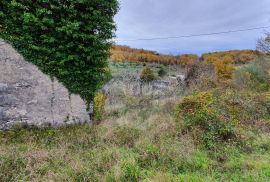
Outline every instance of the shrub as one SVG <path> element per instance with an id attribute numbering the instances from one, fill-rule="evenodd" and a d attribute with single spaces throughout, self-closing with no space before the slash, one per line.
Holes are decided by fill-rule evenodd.
<path id="1" fill-rule="evenodd" d="M 239 61 L 237 62 L 241 63 L 245 63 L 249 62 L 254 59 L 254 55 L 246 53 L 243 53 L 239 55 Z"/>
<path id="2" fill-rule="evenodd" d="M 220 90 L 216 93 L 216 97 L 218 97 L 218 102 L 215 103 L 213 107 L 218 110 L 220 115 L 222 115 L 225 120 L 231 122 L 235 124 L 244 126 L 244 129 L 251 127 L 254 129 L 259 128 L 262 123 L 270 117 L 268 109 L 269 107 L 269 101 L 267 101 L 267 94 L 260 92 L 256 92 L 250 91 L 242 87 L 238 90 L 230 89 L 225 89 Z M 257 122 L 259 124 L 253 124 Z"/>
<path id="3" fill-rule="evenodd" d="M 35 64 L 45 73 L 56 78 L 66 86 L 70 92 L 81 95 L 85 101 L 90 102 L 93 98 L 95 91 L 99 88 L 106 78 L 108 74 L 106 67 L 111 45 L 110 41 L 113 37 L 113 31 L 116 27 L 113 20 L 113 16 L 117 13 L 118 7 L 117 0 L 94 0 L 66 1 L 44 0 L 29 1 L 21 0 L 0 0 L 0 37 L 9 42 L 29 61 Z"/>
<path id="4" fill-rule="evenodd" d="M 185 66 L 194 64 L 199 58 L 197 55 L 188 54 L 184 54 L 184 55 L 179 56 L 179 60 L 182 65 Z"/>
<path id="5" fill-rule="evenodd" d="M 248 142 L 249 138 L 247 129 L 251 128 L 255 131 L 265 127 L 264 125 L 269 119 L 269 102 L 267 99 L 267 94 L 261 93 L 255 93 L 251 91 L 243 90 L 242 91 L 229 88 L 226 89 L 222 88 L 216 88 L 218 89 L 213 89 L 208 92 L 197 92 L 190 96 L 182 98 L 175 107 L 174 112 L 177 120 L 183 120 L 186 131 L 190 131 L 198 141 L 208 148 L 216 147 L 218 143 L 230 142 L 241 144 L 237 146 L 245 147 L 245 142 Z"/>
<path id="6" fill-rule="evenodd" d="M 234 67 L 232 58 L 231 58 L 227 56 L 223 60 L 217 61 L 214 63 L 215 69 L 216 79 L 219 81 L 228 80 L 226 79 L 231 79 L 234 71 L 235 69 Z"/>
<path id="7" fill-rule="evenodd" d="M 191 88 L 199 86 L 199 87 L 203 85 L 201 84 L 207 84 L 204 79 L 207 78 L 212 81 L 209 82 L 215 82 L 214 78 L 215 74 L 214 72 L 214 68 L 213 64 L 207 64 L 200 62 L 196 62 L 195 64 L 187 66 L 187 71 L 185 81 L 187 86 Z"/>
<path id="8" fill-rule="evenodd" d="M 203 59 L 205 63 L 216 63 L 214 62 L 218 61 L 220 60 L 216 57 L 210 55 L 207 55 L 203 56 Z"/>
<path id="9" fill-rule="evenodd" d="M 266 88 L 270 85 L 268 85 L 269 79 L 269 75 L 262 65 L 258 64 L 258 62 L 253 62 L 249 64 L 245 66 L 244 66 L 237 70 L 236 71 L 233 76 L 235 83 L 239 86 L 244 86 L 252 88 L 257 88 L 255 89 L 262 88 Z"/>
<path id="10" fill-rule="evenodd" d="M 155 78 L 155 76 L 152 70 L 148 67 L 144 68 L 140 76 L 140 79 L 144 81 L 153 81 Z"/>
<path id="11" fill-rule="evenodd" d="M 166 72 L 164 68 L 162 67 L 160 68 L 159 68 L 158 72 L 158 76 L 161 77 L 165 76 L 166 74 Z"/>
<path id="12" fill-rule="evenodd" d="M 226 122 L 216 109 L 213 107 L 213 103 L 218 101 L 216 99 L 211 92 L 198 92 L 191 96 L 184 97 L 175 107 L 175 114 L 177 118 L 182 118 L 187 128 L 197 130 L 195 134 L 198 140 L 202 141 L 205 147 L 210 148 L 215 147 L 215 142 L 221 141 L 221 142 L 230 140 L 235 138 L 236 134 L 235 127 L 230 122 Z"/>
<path id="13" fill-rule="evenodd" d="M 105 95 L 99 92 L 99 93 L 96 94 L 94 98 L 94 119 L 96 122 L 101 121 L 104 113 L 104 110 L 106 98 Z"/>
<path id="14" fill-rule="evenodd" d="M 175 114 L 177 114 L 177 116 L 184 116 L 187 114 L 193 114 L 198 111 L 204 109 L 206 109 L 206 107 L 210 106 L 210 105 L 212 101 L 212 95 L 211 93 L 203 92 L 198 92 L 200 93 L 195 93 L 195 94 L 191 96 L 187 96 L 180 100 L 180 102 L 176 105 L 175 110 Z"/>

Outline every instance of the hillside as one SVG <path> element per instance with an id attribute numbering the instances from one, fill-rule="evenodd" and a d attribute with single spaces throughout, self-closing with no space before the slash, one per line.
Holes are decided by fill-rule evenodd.
<path id="1" fill-rule="evenodd" d="M 218 52 L 203 54 L 201 59 L 208 63 L 214 62 L 227 57 L 227 58 L 231 59 L 236 63 L 246 63 L 251 61 L 255 59 L 258 54 L 260 54 L 259 52 L 251 50 L 237 50 L 233 51 Z"/>
<path id="2" fill-rule="evenodd" d="M 113 78 L 104 91 L 96 96 L 97 107 L 100 114 L 93 125 L 70 126 L 66 128 L 52 129 L 15 129 L 0 133 L 0 181 L 126 181 L 151 181 L 156 182 L 179 181 L 251 181 L 259 181 L 266 182 L 270 180 L 270 100 L 269 81 L 270 59 L 266 56 L 246 61 L 241 65 L 235 64 L 236 61 L 221 61 L 223 64 L 207 64 L 200 62 L 192 64 L 187 72 L 180 65 L 176 66 L 153 64 L 112 62 L 110 66 Z M 151 68 L 156 80 L 148 82 L 140 82 L 140 74 L 145 67 Z M 182 74 L 186 77 L 180 86 L 169 81 Z M 153 88 L 155 82 L 162 83 L 173 83 L 167 87 Z M 140 88 L 140 83 L 143 90 L 140 94 L 132 91 Z M 165 74 L 158 75 L 160 69 L 164 70 Z M 135 83 L 139 83 L 138 88 Z M 168 88 L 169 92 L 164 92 Z"/>
<path id="3" fill-rule="evenodd" d="M 188 54 L 180 56 L 165 55 L 157 53 L 157 52 L 148 50 L 131 48 L 127 46 L 124 46 L 116 45 L 112 47 L 111 52 L 111 60 L 119 62 L 127 62 L 148 63 L 155 63 L 167 65 L 172 64 L 185 64 L 188 62 L 192 62 L 197 60 L 199 56 L 195 55 L 188 55 Z"/>
<path id="4" fill-rule="evenodd" d="M 220 52 L 209 53 L 203 54 L 200 58 L 198 55 L 194 54 L 185 54 L 176 56 L 160 54 L 154 51 L 150 51 L 148 50 L 131 48 L 127 46 L 116 45 L 112 47 L 111 52 L 111 60 L 117 62 L 124 62 L 147 63 L 152 63 L 168 65 L 172 64 L 176 65 L 180 65 L 184 66 L 193 64 L 195 62 L 200 59 L 200 60 L 205 62 L 208 63 L 215 62 L 222 59 L 227 58 L 231 59 L 237 63 L 245 63 L 255 59 L 255 58 L 259 53 L 259 52 L 251 50 L 236 50 Z"/>

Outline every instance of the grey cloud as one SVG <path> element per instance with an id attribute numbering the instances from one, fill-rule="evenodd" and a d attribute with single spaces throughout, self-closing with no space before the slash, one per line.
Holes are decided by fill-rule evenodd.
<path id="1" fill-rule="evenodd" d="M 115 19 L 118 27 L 117 36 L 117 40 L 173 36 L 214 32 L 247 28 L 257 27 L 270 25 L 270 0 L 191 0 L 187 1 L 181 0 L 122 0 L 120 3 L 121 9 Z M 174 54 L 183 53 L 199 53 L 214 51 L 234 49 L 254 49 L 257 39 L 263 36 L 265 30 L 258 30 L 254 31 L 222 35 L 199 37 L 177 39 L 148 41 L 139 41 L 133 42 L 117 41 L 115 43 L 127 45 L 134 47 L 156 50 L 163 53 L 170 53 Z"/>

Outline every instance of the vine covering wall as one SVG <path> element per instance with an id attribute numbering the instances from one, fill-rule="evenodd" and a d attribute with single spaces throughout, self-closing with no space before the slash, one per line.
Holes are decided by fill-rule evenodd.
<path id="1" fill-rule="evenodd" d="M 107 62 L 111 45 L 110 41 L 114 35 L 115 25 L 113 18 L 118 9 L 118 5 L 117 0 L 18 0 L 0 0 L 0 37 L 10 43 L 27 60 L 38 66 L 44 73 L 56 78 L 66 86 L 71 93 L 78 94 L 87 102 L 93 99 L 94 93 L 101 86 L 108 75 Z"/>

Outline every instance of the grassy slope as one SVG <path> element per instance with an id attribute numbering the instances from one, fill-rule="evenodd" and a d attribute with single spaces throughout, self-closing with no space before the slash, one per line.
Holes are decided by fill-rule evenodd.
<path id="1" fill-rule="evenodd" d="M 251 104 L 253 108 L 266 104 L 265 98 L 270 99 L 269 91 L 238 90 L 231 87 L 218 88 L 214 89 L 221 98 L 218 106 L 223 107 L 226 101 L 236 97 L 240 99 L 242 113 L 248 121 L 253 118 L 259 118 L 254 125 L 242 122 L 238 125 L 238 129 L 244 132 L 246 140 L 240 144 L 236 142 L 215 142 L 213 149 L 206 148 L 198 138 L 201 131 L 197 128 L 187 129 L 184 120 L 180 119 L 176 120 L 173 115 L 173 109 L 176 101 L 170 98 L 162 101 L 153 101 L 149 98 L 123 98 L 123 106 L 115 111 L 111 105 L 106 105 L 106 115 L 103 122 L 97 126 L 83 125 L 57 129 L 37 130 L 16 129 L 5 132 L 0 132 L 0 181 L 155 181 L 159 182 L 176 181 L 265 181 L 270 181 L 270 137 L 269 116 L 260 110 L 250 113 L 248 109 Z M 130 99 L 134 99 L 131 106 Z M 234 109 L 233 113 L 238 113 Z"/>
<path id="2" fill-rule="evenodd" d="M 144 67 L 144 64 L 142 63 L 131 63 L 125 62 L 127 63 L 115 62 L 111 62 L 110 66 L 110 70 L 111 70 L 113 76 L 120 76 L 128 73 L 131 74 L 140 74 Z M 161 64 L 147 64 L 147 66 L 151 68 L 156 76 L 158 76 L 158 72 L 161 68 L 162 69 L 170 76 L 175 76 L 181 70 L 183 73 L 184 69 L 178 66 L 165 66 Z"/>

